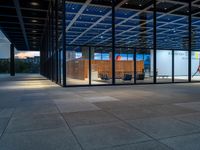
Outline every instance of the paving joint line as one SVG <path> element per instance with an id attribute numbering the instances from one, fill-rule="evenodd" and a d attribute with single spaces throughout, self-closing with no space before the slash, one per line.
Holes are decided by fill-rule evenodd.
<path id="1" fill-rule="evenodd" d="M 104 110 L 106 112 L 112 115 L 127 125 L 132 128 L 137 130 L 138 131 L 142 133 L 148 137 L 161 144 L 162 145 L 163 145 L 168 148 L 172 150 L 175 150 L 171 147 L 170 147 L 167 145 L 161 142 L 157 139 L 153 137 L 145 132 L 133 126 L 126 121 L 122 119 L 111 113 Z M 137 145 L 137 142 L 136 143 Z"/>
<path id="2" fill-rule="evenodd" d="M 3 137 L 7 129 L 13 115 L 15 110 L 16 110 L 16 107 L 15 107 L 11 115 L 10 114 L 10 118 L 9 118 L 7 123 L 0 137 L 0 142 Z"/>
<path id="3" fill-rule="evenodd" d="M 65 122 L 67 126 L 68 126 L 70 131 L 78 144 L 80 146 L 81 150 L 84 150 L 83 146 L 82 146 L 77 137 L 73 131 L 71 127 L 67 121 L 65 119 L 63 115 L 59 109 L 56 103 L 56 107 L 59 113 Z"/>

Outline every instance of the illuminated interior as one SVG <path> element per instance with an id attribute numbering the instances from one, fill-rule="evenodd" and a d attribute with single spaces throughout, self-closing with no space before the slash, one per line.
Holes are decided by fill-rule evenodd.
<path id="1" fill-rule="evenodd" d="M 113 71 L 115 71 L 115 83 L 118 84 L 149 83 L 153 83 L 153 77 L 154 63 L 153 59 L 154 39 L 154 8 L 153 1 L 149 0 L 137 1 L 127 0 L 118 0 L 115 5 L 115 14 L 112 14 L 112 2 L 109 0 L 97 1 L 99 0 L 89 0 L 81 1 L 67 0 L 65 4 L 66 10 L 66 43 L 67 47 L 66 56 L 66 67 L 67 85 L 79 85 L 98 84 L 112 84 Z M 156 70 L 157 82 L 172 82 L 172 77 L 175 82 L 188 82 L 188 51 L 189 33 L 188 29 L 189 9 L 189 4 L 187 1 L 171 0 L 157 0 L 156 7 L 156 49 L 157 59 Z M 198 14 L 195 14 L 192 18 L 193 39 L 192 44 L 193 51 L 192 54 L 192 80 L 200 80 L 200 75 L 198 71 L 195 75 L 200 63 L 199 46 L 199 24 Z M 114 70 L 112 67 L 113 55 L 115 58 L 115 65 Z M 115 50 L 113 52 L 113 39 L 114 43 Z M 113 35 L 113 21 L 115 22 Z M 197 0 L 192 3 L 197 5 Z"/>

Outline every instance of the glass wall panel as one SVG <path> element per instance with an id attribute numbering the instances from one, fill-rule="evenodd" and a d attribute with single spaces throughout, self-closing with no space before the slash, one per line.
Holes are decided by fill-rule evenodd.
<path id="1" fill-rule="evenodd" d="M 92 47 L 91 50 L 91 84 L 95 85 L 102 84 L 112 84 L 112 48 L 110 47 Z"/>
<path id="2" fill-rule="evenodd" d="M 157 32 L 156 31 L 157 49 L 156 51 L 157 57 L 153 58 L 154 23 L 153 8 L 153 1 L 148 0 L 138 1 L 128 0 L 124 1 L 120 0 L 115 1 L 115 30 L 113 30 L 112 17 L 112 1 L 103 1 L 93 0 L 89 1 L 83 0 L 78 1 L 70 0 L 65 1 L 66 11 L 66 44 L 67 48 L 66 55 L 66 71 L 67 85 L 89 85 L 91 78 L 91 84 L 112 84 L 112 79 L 113 71 L 115 71 L 115 83 L 118 84 L 125 84 L 140 83 L 153 83 L 153 73 L 155 69 L 157 73 L 157 82 L 172 82 L 173 75 L 172 74 L 174 71 L 174 76 L 175 82 L 184 82 L 188 81 L 188 65 L 189 35 L 189 2 L 187 1 L 174 0 L 168 1 L 158 0 L 156 1 L 157 9 L 156 18 L 157 22 L 156 26 Z M 199 40 L 198 32 L 199 24 L 198 7 L 199 5 L 198 0 L 192 3 L 193 7 L 192 26 L 192 74 L 194 75 L 193 80 L 200 80 L 198 77 L 200 63 L 198 51 Z M 115 70 L 112 69 L 112 56 L 114 56 L 115 64 Z M 113 31 L 115 31 L 115 41 L 113 41 Z M 136 60 L 134 60 L 134 50 L 136 50 Z M 155 68 L 153 63 L 156 58 L 157 63 Z M 174 55 L 172 57 L 172 50 L 174 51 Z M 112 43 L 115 42 L 114 49 Z M 174 59 L 174 67 L 172 62 Z"/>
<path id="3" fill-rule="evenodd" d="M 184 81 L 186 81 L 188 74 L 188 61 L 187 52 L 184 52 L 189 50 L 189 17 L 189 1 L 183 1 L 177 0 L 169 1 L 157 0 L 157 17 L 156 15 L 157 23 L 157 31 L 156 35 L 157 41 L 157 49 L 158 53 L 157 60 L 162 62 L 161 63 L 166 63 L 163 59 L 167 59 L 167 67 L 165 71 L 167 70 L 171 70 L 172 59 L 167 54 L 166 57 L 161 60 L 161 50 L 175 50 L 175 64 L 174 68 L 175 76 L 175 82 Z M 173 80 L 169 79 L 165 80 L 163 76 L 164 74 L 166 78 L 171 78 L 171 72 L 163 72 L 161 67 L 162 65 L 158 64 L 161 62 L 157 62 L 157 66 L 158 76 L 157 78 L 158 82 L 168 82 Z"/>
<path id="4" fill-rule="evenodd" d="M 60 77 L 61 85 L 63 85 L 63 50 L 58 51 L 60 52 Z"/>
<path id="5" fill-rule="evenodd" d="M 191 71 L 192 75 L 192 81 L 200 81 L 200 52 L 198 51 L 192 51 L 192 71 L 191 69 L 192 73 Z"/>
<path id="6" fill-rule="evenodd" d="M 112 1 L 108 1 L 104 0 L 103 1 L 95 0 L 80 0 L 82 1 L 67 0 L 65 4 L 66 4 L 66 33 L 67 55 L 66 61 L 67 63 L 67 85 L 88 85 L 90 82 L 89 80 L 91 75 L 91 84 L 112 84 L 112 23 Z M 89 48 L 91 48 L 91 68 L 91 72 L 89 72 Z M 84 47 L 87 45 L 89 47 Z"/>
<path id="7" fill-rule="evenodd" d="M 174 54 L 174 78 L 175 82 L 187 82 L 188 80 L 188 51 L 175 51 Z"/>
<path id="8" fill-rule="evenodd" d="M 56 42 L 57 45 L 58 57 L 58 83 L 62 85 L 63 85 L 63 41 L 64 39 L 62 37 L 63 21 L 63 4 L 62 0 L 58 0 L 58 7 L 57 5 L 58 9 L 57 7 L 58 11 L 57 18 L 56 24 L 57 22 L 57 34 L 55 38 L 57 40 L 57 44 Z"/>
<path id="9" fill-rule="evenodd" d="M 112 46 L 112 1 L 108 1 L 90 0 L 88 1 L 84 0 L 78 1 L 71 0 L 67 0 L 66 3 L 66 35 L 66 41 L 67 45 L 80 45 L 101 46 Z"/>
<path id="10" fill-rule="evenodd" d="M 116 48 L 115 59 L 115 77 L 116 75 L 115 83 L 118 84 L 127 84 L 134 83 L 134 54 L 134 50 L 130 48 Z"/>
<path id="11" fill-rule="evenodd" d="M 172 51 L 170 50 L 157 50 L 157 71 L 156 69 L 157 73 L 157 80 L 158 84 L 160 82 L 172 82 Z"/>
<path id="12" fill-rule="evenodd" d="M 153 50 L 147 49 L 137 49 L 136 62 L 136 77 L 137 83 L 153 83 Z"/>
<path id="13" fill-rule="evenodd" d="M 182 50 L 188 50 L 188 46 L 189 32 L 188 28 L 189 10 L 189 5 L 188 1 L 183 1 L 181 2 L 178 0 L 169 1 L 157 0 L 157 46 L 158 50 L 172 49 L 177 50 L 175 49 Z"/>
<path id="14" fill-rule="evenodd" d="M 58 51 L 58 83 L 61 84 L 61 66 L 60 55 L 60 51 Z"/>
<path id="15" fill-rule="evenodd" d="M 200 81 L 200 0 L 194 0 L 192 3 L 192 59 L 191 57 L 192 61 L 191 67 L 192 67 L 191 71 L 192 77 L 192 81 Z"/>
<path id="16" fill-rule="evenodd" d="M 89 47 L 83 47 L 77 46 L 71 47 L 73 46 L 69 46 L 67 47 L 66 56 L 66 77 L 67 75 L 66 81 L 67 85 L 88 85 L 89 83 Z"/>
<path id="17" fill-rule="evenodd" d="M 125 59 L 125 55 L 128 48 L 137 49 L 136 70 L 136 77 L 137 83 L 153 83 L 153 62 L 152 55 L 153 49 L 152 51 L 153 45 L 153 1 L 145 0 L 139 1 L 127 0 L 129 1 L 119 2 L 116 6 L 115 21 L 116 47 L 124 47 L 124 49 L 116 49 L 116 70 L 116 83 L 134 83 L 133 79 L 134 79 L 134 60 L 117 60 L 120 58 Z M 122 62 L 125 63 L 130 63 L 130 68 L 126 73 L 123 66 Z M 122 78 L 129 78 L 129 81 L 124 82 Z M 133 50 L 131 54 L 133 56 Z"/>
<path id="18" fill-rule="evenodd" d="M 119 2 L 116 7 L 115 18 L 116 42 L 116 46 L 123 47 L 127 47 L 148 48 L 152 48 L 153 46 L 153 1 L 145 0 L 139 1 L 127 0 L 129 1 Z"/>

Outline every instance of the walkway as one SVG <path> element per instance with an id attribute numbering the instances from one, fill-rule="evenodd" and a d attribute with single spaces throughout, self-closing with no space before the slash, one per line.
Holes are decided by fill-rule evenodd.
<path id="1" fill-rule="evenodd" d="M 200 150 L 200 84 L 176 84 L 154 85 L 120 86 L 112 87 L 95 87 L 73 88 L 62 88 L 38 75 L 19 75 L 15 77 L 0 75 L 0 150 L 95 150 L 183 150 Z"/>

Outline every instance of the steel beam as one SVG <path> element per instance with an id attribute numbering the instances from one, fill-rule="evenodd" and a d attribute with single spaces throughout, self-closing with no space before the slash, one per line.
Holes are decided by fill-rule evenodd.
<path id="1" fill-rule="evenodd" d="M 29 45 L 27 36 L 25 28 L 23 19 L 20 6 L 19 1 L 20 0 L 13 0 L 14 4 L 16 8 L 17 15 L 19 20 L 22 31 L 26 45 L 27 49 L 30 49 L 30 46 Z"/>

